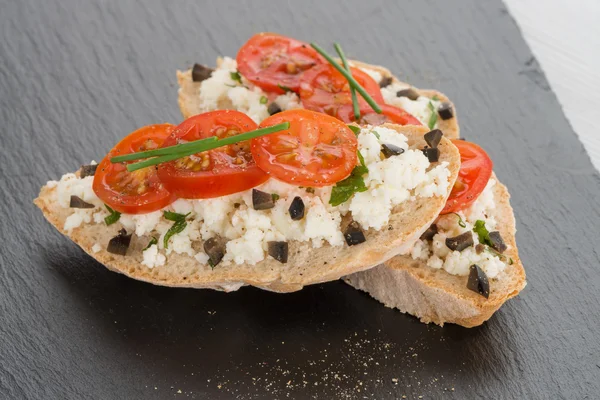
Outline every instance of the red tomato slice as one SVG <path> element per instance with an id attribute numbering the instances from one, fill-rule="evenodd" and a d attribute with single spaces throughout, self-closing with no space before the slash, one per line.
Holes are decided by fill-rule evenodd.
<path id="1" fill-rule="evenodd" d="M 316 65 L 326 62 L 319 54 L 306 43 L 280 35 L 269 33 L 259 33 L 248 40 L 239 50 L 236 58 L 239 72 L 247 79 L 256 85 L 269 92 L 284 93 L 287 88 L 295 92 L 299 90 L 300 79 L 304 72 Z"/>
<path id="2" fill-rule="evenodd" d="M 323 64 L 307 71 L 302 77 L 300 83 L 300 97 L 304 108 L 333 116 L 337 116 L 338 109 L 342 106 L 348 104 L 352 104 L 352 99 L 348 82 L 345 77 L 330 64 Z M 378 83 L 367 74 L 359 69 L 351 67 L 352 76 L 379 105 L 384 104 L 384 100 Z M 357 93 L 360 108 L 369 107 L 365 100 Z"/>
<path id="3" fill-rule="evenodd" d="M 457 180 L 453 188 L 445 206 L 440 214 L 445 214 L 462 210 L 470 206 L 479 196 L 485 188 L 491 176 L 493 165 L 492 161 L 484 150 L 476 144 L 460 140 L 452 140 L 453 144 L 457 147 L 460 153 L 461 164 Z"/>
<path id="4" fill-rule="evenodd" d="M 251 149 L 258 166 L 274 178 L 289 183 L 302 186 L 317 187 L 331 185 L 347 177 L 357 164 L 357 139 L 351 130 L 341 121 L 330 116 L 303 109 L 297 109 L 278 113 L 268 118 L 261 123 L 261 127 L 271 126 L 287 121 L 291 124 L 290 129 L 253 139 Z"/>
<path id="5" fill-rule="evenodd" d="M 246 190 L 265 182 L 269 176 L 259 168 L 254 161 L 250 149 L 250 142 L 246 141 L 222 147 L 158 165 L 158 176 L 167 188 L 181 198 L 195 199 L 214 198 Z M 163 147 L 189 142 L 213 136 L 222 138 L 258 129 L 256 123 L 246 115 L 234 110 L 219 110 L 193 116 L 187 119 L 180 124 L 165 141 Z"/>
<path id="6" fill-rule="evenodd" d="M 378 114 L 369 106 L 360 108 L 361 117 L 357 124 L 364 125 L 380 125 L 386 123 L 393 123 L 401 125 L 422 125 L 420 121 L 411 114 L 401 108 L 385 104 L 379 104 L 382 110 L 382 114 Z M 354 117 L 353 106 L 350 104 L 339 108 L 337 117 L 341 120 L 347 123 L 356 122 Z"/>
<path id="7" fill-rule="evenodd" d="M 167 190 L 159 179 L 155 167 L 149 167 L 132 172 L 127 171 L 126 162 L 112 164 L 109 159 L 118 155 L 122 155 L 159 148 L 175 127 L 170 124 L 158 124 L 144 127 L 137 130 L 130 134 L 118 143 L 107 155 L 98 166 L 94 176 L 93 189 L 96 194 L 102 201 L 115 210 L 124 213 L 135 214 L 146 213 L 158 210 L 166 206 L 175 200 L 175 196 Z"/>

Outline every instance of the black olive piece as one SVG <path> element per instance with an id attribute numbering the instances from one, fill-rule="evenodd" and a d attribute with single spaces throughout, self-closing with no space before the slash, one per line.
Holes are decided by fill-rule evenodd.
<path id="1" fill-rule="evenodd" d="M 304 218 L 305 210 L 305 205 L 301 197 L 297 196 L 293 199 L 293 200 L 288 210 L 291 218 L 293 220 L 300 220 Z"/>
<path id="2" fill-rule="evenodd" d="M 445 243 L 447 247 L 451 250 L 456 251 L 461 251 L 471 246 L 473 246 L 474 242 L 473 240 L 472 233 L 469 231 L 460 235 L 446 239 Z"/>
<path id="3" fill-rule="evenodd" d="M 93 204 L 86 202 L 79 197 L 71 194 L 69 207 L 72 208 L 87 209 L 91 209 L 96 207 Z"/>
<path id="4" fill-rule="evenodd" d="M 439 104 L 438 110 L 438 114 L 442 120 L 446 120 L 450 119 L 454 117 L 454 114 L 451 103 L 446 102 Z"/>
<path id="5" fill-rule="evenodd" d="M 436 224 L 434 223 L 433 222 L 421 236 L 420 239 L 423 240 L 432 240 L 436 233 L 437 234 L 438 232 L 438 228 Z"/>
<path id="6" fill-rule="evenodd" d="M 94 176 L 97 168 L 99 164 L 95 164 L 93 165 L 82 165 L 80 169 L 80 178 L 84 178 L 88 176 Z"/>
<path id="7" fill-rule="evenodd" d="M 470 266 L 470 271 L 467 284 L 467 288 L 481 295 L 486 298 L 489 298 L 490 290 L 489 286 L 489 282 L 486 273 L 477 265 L 475 264 Z"/>
<path id="8" fill-rule="evenodd" d="M 423 151 L 423 152 L 430 162 L 438 162 L 439 160 L 440 152 L 438 148 L 426 148 L 421 150 Z"/>
<path id="9" fill-rule="evenodd" d="M 274 102 L 269 105 L 267 110 L 270 116 L 278 113 L 282 111 L 282 110 L 278 104 Z"/>
<path id="10" fill-rule="evenodd" d="M 496 231 L 494 231 L 489 233 L 490 247 L 491 247 L 495 250 L 500 253 L 503 253 L 507 248 L 507 246 L 501 236 L 500 232 Z"/>
<path id="11" fill-rule="evenodd" d="M 226 243 L 227 241 L 223 238 L 217 236 L 209 239 L 204 242 L 203 248 L 205 252 L 209 258 L 209 265 L 213 268 L 220 263 L 224 256 L 226 251 Z"/>
<path id="12" fill-rule="evenodd" d="M 111 239 L 110 240 L 107 247 L 107 251 L 111 253 L 124 256 L 126 254 L 130 244 L 132 236 L 132 234 L 127 234 L 126 229 L 121 229 L 116 236 Z"/>
<path id="13" fill-rule="evenodd" d="M 399 97 L 406 97 L 413 101 L 418 99 L 419 95 L 417 91 L 412 88 L 406 88 L 408 89 L 404 89 L 397 91 L 396 96 Z"/>
<path id="14" fill-rule="evenodd" d="M 269 193 L 264 192 L 253 188 L 252 192 L 252 196 L 253 208 L 256 210 L 263 210 L 270 209 L 274 207 L 274 201 L 273 196 Z"/>
<path id="15" fill-rule="evenodd" d="M 282 263 L 287 263 L 288 259 L 288 243 L 284 241 L 270 241 L 267 243 L 268 247 L 268 254 L 272 257 L 278 261 Z"/>
<path id="16" fill-rule="evenodd" d="M 379 83 L 379 87 L 382 88 L 384 88 L 392 84 L 393 80 L 391 76 L 384 76 Z"/>
<path id="17" fill-rule="evenodd" d="M 356 221 L 352 221 L 347 227 L 344 232 L 344 236 L 347 244 L 350 246 L 356 245 L 365 242 L 366 240 L 364 233 L 360 225 Z"/>
<path id="18" fill-rule="evenodd" d="M 424 138 L 428 145 L 432 148 L 437 148 L 440 142 L 443 135 L 442 131 L 438 129 L 435 129 L 428 132 L 424 135 Z"/>
<path id="19" fill-rule="evenodd" d="M 208 67 L 200 64 L 194 64 L 193 68 L 192 69 L 192 80 L 195 82 L 201 82 L 209 78 L 214 70 L 214 69 Z"/>
<path id="20" fill-rule="evenodd" d="M 392 144 L 382 144 L 381 147 L 381 151 L 383 154 L 385 158 L 389 158 L 392 156 L 396 156 L 401 154 L 404 153 L 404 149 L 401 148 Z"/>

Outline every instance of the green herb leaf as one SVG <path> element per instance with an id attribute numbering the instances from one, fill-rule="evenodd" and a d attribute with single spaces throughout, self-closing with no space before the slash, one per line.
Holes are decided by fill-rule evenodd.
<path id="1" fill-rule="evenodd" d="M 261 96 L 260 101 L 261 104 L 266 104 L 268 102 L 268 98 L 265 96 Z"/>
<path id="2" fill-rule="evenodd" d="M 466 226 L 466 224 L 463 220 L 461 216 L 457 213 L 451 213 L 454 214 L 458 217 L 458 225 L 463 228 L 467 227 Z"/>
<path id="3" fill-rule="evenodd" d="M 431 113 L 431 115 L 428 121 L 428 125 L 429 129 L 434 129 L 435 126 L 437 122 L 437 113 L 434 106 L 432 102 L 430 101 L 428 104 L 428 108 L 430 109 Z"/>
<path id="4" fill-rule="evenodd" d="M 486 246 L 486 251 L 487 251 L 493 255 L 499 257 L 500 260 L 504 262 L 508 262 L 509 265 L 513 265 L 514 262 L 512 258 L 508 257 L 505 255 L 500 253 L 494 249 L 488 246 Z"/>
<path id="5" fill-rule="evenodd" d="M 148 244 L 143 250 L 144 251 L 148 249 L 153 245 L 155 245 L 159 242 L 158 241 L 155 237 L 152 237 Z"/>
<path id="6" fill-rule="evenodd" d="M 241 76 L 239 72 L 237 71 L 233 72 L 230 72 L 230 78 L 234 81 L 239 82 L 237 83 L 242 84 Z"/>
<path id="7" fill-rule="evenodd" d="M 292 90 L 292 89 L 284 85 L 278 84 L 277 86 L 285 92 L 291 92 Z"/>
<path id="8" fill-rule="evenodd" d="M 115 223 L 120 219 L 121 213 L 114 210 L 112 208 L 105 204 L 106 209 L 107 209 L 110 214 L 104 218 L 104 220 L 107 226 Z"/>
<path id="9" fill-rule="evenodd" d="M 209 257 L 208 264 L 211 268 L 211 270 L 214 270 L 215 266 L 211 260 Z"/>
<path id="10" fill-rule="evenodd" d="M 473 232 L 475 232 L 478 236 L 479 242 L 486 245 L 490 246 L 492 244 L 489 237 L 489 233 L 486 227 L 485 226 L 485 221 L 481 220 L 477 220 L 473 228 Z"/>
<path id="11" fill-rule="evenodd" d="M 347 178 L 339 182 L 333 187 L 329 203 L 333 206 L 339 205 L 347 201 L 357 192 L 363 192 L 369 189 L 365 186 L 363 175 L 369 171 L 365 164 L 364 159 L 359 150 L 357 154 L 360 164 L 354 168 L 350 176 Z"/>
<path id="12" fill-rule="evenodd" d="M 376 136 L 377 139 L 380 140 L 380 135 L 374 130 L 372 130 L 371 133 Z"/>
<path id="13" fill-rule="evenodd" d="M 278 194 L 274 193 L 272 193 L 271 195 L 274 203 L 276 201 L 281 197 Z"/>
<path id="14" fill-rule="evenodd" d="M 186 218 L 191 213 L 183 214 L 167 211 L 165 211 L 163 215 L 165 219 L 175 222 L 169 229 L 166 233 L 164 237 L 163 244 L 165 249 L 168 248 L 168 243 L 170 239 L 173 235 L 177 234 L 183 231 L 187 225 Z"/>
<path id="15" fill-rule="evenodd" d="M 359 127 L 352 125 L 347 125 L 352 131 L 356 136 L 358 136 L 361 130 Z"/>
<path id="16" fill-rule="evenodd" d="M 432 98 L 432 100 L 437 101 L 439 101 L 439 97 L 436 95 L 435 94 Z"/>

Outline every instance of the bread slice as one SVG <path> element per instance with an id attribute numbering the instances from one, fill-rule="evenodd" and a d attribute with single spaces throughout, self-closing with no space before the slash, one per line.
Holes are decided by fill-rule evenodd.
<path id="1" fill-rule="evenodd" d="M 358 245 L 333 247 L 326 244 L 320 248 L 312 248 L 308 242 L 289 242 L 289 263 L 283 264 L 269 257 L 255 265 L 219 265 L 213 269 L 197 262 L 194 258 L 184 254 L 170 253 L 165 266 L 150 269 L 142 264 L 142 250 L 149 241 L 149 237 L 133 238 L 126 256 L 111 254 L 105 250 L 108 242 L 122 227 L 119 223 L 109 226 L 102 224 L 86 224 L 67 233 L 63 228 L 66 219 L 72 210 L 60 207 L 55 200 L 56 188 L 45 185 L 34 202 L 42 211 L 47 220 L 76 243 L 85 251 L 108 268 L 132 278 L 160 285 L 178 287 L 209 288 L 227 291 L 235 290 L 244 285 L 250 285 L 277 292 L 290 292 L 299 290 L 306 285 L 335 280 L 345 275 L 373 267 L 396 255 L 409 250 L 422 233 L 435 219 L 445 204 L 449 192 L 444 196 L 410 200 L 393 209 L 388 229 L 366 231 L 366 242 Z M 460 158 L 457 148 L 448 140 L 444 138 L 439 146 L 441 152 L 440 161 L 448 161 L 451 184 L 455 181 L 459 170 Z M 423 138 L 426 128 L 415 126 L 387 125 L 408 137 L 410 148 L 423 148 L 426 144 Z M 93 253 L 92 248 L 98 242 L 103 249 Z M 194 248 L 201 249 L 202 243 L 197 241 Z"/>
<path id="2" fill-rule="evenodd" d="M 509 202 L 510 196 L 505 186 L 498 182 L 493 188 L 496 205 L 494 216 L 497 222 L 497 227 L 508 247 L 504 254 L 513 260 L 512 265 L 507 265 L 506 269 L 495 279 L 490 280 L 490 294 L 488 299 L 468 289 L 466 276 L 454 276 L 445 271 L 428 267 L 424 261 L 413 259 L 409 256 L 398 256 L 368 271 L 354 274 L 343 278 L 347 283 L 356 288 L 365 291 L 388 307 L 397 308 L 402 312 L 416 316 L 424 323 L 432 322 L 436 324 L 453 323 L 467 327 L 473 327 L 481 324 L 490 318 L 495 311 L 505 302 L 519 293 L 526 285 L 525 271 L 519 257 L 515 239 L 515 218 Z M 498 179 L 493 175 L 492 179 Z"/>
<path id="3" fill-rule="evenodd" d="M 193 82 L 191 69 L 184 71 L 177 71 L 177 78 L 180 89 L 178 95 L 178 103 L 183 117 L 186 118 L 204 111 L 200 109 L 199 98 L 200 86 L 201 82 Z M 437 97 L 440 101 L 450 103 L 455 114 L 453 118 L 446 120 L 438 119 L 438 127 L 444 134 L 446 138 L 455 139 L 459 137 L 459 127 L 455 107 L 443 93 L 433 90 L 423 90 L 412 87 L 421 95 L 430 98 Z M 379 72 L 384 78 L 389 77 L 394 81 L 410 87 L 410 85 L 400 81 L 387 69 L 383 67 L 355 61 L 350 61 L 351 65 L 361 68 L 370 69 Z M 225 100 L 219 103 L 219 109 L 230 109 L 234 108 L 232 104 Z M 220 65 L 222 59 L 218 59 L 216 64 Z"/>

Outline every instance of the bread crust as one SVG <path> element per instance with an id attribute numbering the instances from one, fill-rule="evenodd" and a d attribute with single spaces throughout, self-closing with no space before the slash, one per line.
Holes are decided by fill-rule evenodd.
<path id="1" fill-rule="evenodd" d="M 193 82 L 192 78 L 191 69 L 184 71 L 177 71 L 177 80 L 180 88 L 178 94 L 178 102 L 180 110 L 184 118 L 201 113 L 200 105 L 198 103 L 200 87 L 200 82 Z M 437 96 L 440 101 L 450 103 L 455 114 L 453 118 L 446 120 L 438 119 L 438 127 L 448 139 L 455 139 L 459 138 L 459 130 L 458 119 L 456 115 L 456 109 L 453 103 L 443 93 L 433 90 L 425 90 L 412 87 L 421 95 L 430 98 Z M 410 85 L 397 79 L 387 68 L 381 66 L 373 65 L 357 61 L 351 60 L 349 62 L 355 66 L 374 70 L 382 74 L 383 77 L 391 77 L 394 82 L 401 83 L 408 86 Z M 229 104 L 220 104 L 220 108 L 234 108 Z M 217 65 L 220 65 L 222 59 L 217 59 Z"/>
<path id="2" fill-rule="evenodd" d="M 396 255 L 409 250 L 425 229 L 437 216 L 443 207 L 449 192 L 444 197 L 420 198 L 406 202 L 394 208 L 388 229 L 366 231 L 367 242 L 354 246 L 332 247 L 326 244 L 321 248 L 313 248 L 306 242 L 290 242 L 290 258 L 288 264 L 282 264 L 269 257 L 255 265 L 220 265 L 213 270 L 207 265 L 202 265 L 191 256 L 171 253 L 166 266 L 150 269 L 142 264 L 142 251 L 150 237 L 133 238 L 127 256 L 114 255 L 105 250 L 107 243 L 121 229 L 120 222 L 110 226 L 102 224 L 86 224 L 67 232 L 63 229 L 65 220 L 71 211 L 61 207 L 54 200 L 55 188 L 44 186 L 34 203 L 40 208 L 48 221 L 77 244 L 86 252 L 110 269 L 136 279 L 163 286 L 205 288 L 227 291 L 233 291 L 244 285 L 250 285 L 277 292 L 290 292 L 299 290 L 306 285 L 335 280 L 345 275 L 371 268 Z M 440 161 L 449 161 L 450 183 L 455 182 L 460 164 L 460 158 L 457 148 L 445 137 L 440 144 L 441 154 Z M 408 137 L 410 148 L 422 148 L 426 145 L 423 136 L 428 131 L 424 127 L 388 125 L 387 127 L 395 129 Z M 102 244 L 102 250 L 94 253 L 91 248 L 97 243 Z M 202 242 L 195 242 L 194 247 L 201 248 Z"/>
<path id="3" fill-rule="evenodd" d="M 510 196 L 506 187 L 493 175 L 497 182 L 493 189 L 496 206 L 494 216 L 497 221 L 497 226 L 505 242 L 509 247 L 504 254 L 513 259 L 513 264 L 507 266 L 504 272 L 496 279 L 490 280 L 490 295 L 488 299 L 466 288 L 467 277 L 452 275 L 443 270 L 429 268 L 423 260 L 413 260 L 410 256 L 396 256 L 383 264 L 370 270 L 345 277 L 344 281 L 356 288 L 366 292 L 387 306 L 415 316 L 425 323 L 432 322 L 436 324 L 452 323 L 467 327 L 472 327 L 480 325 L 491 317 L 496 310 L 509 299 L 516 296 L 526 285 L 526 275 L 518 253 L 515 238 L 516 231 L 514 214 L 510 202 Z"/>

